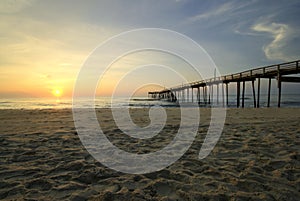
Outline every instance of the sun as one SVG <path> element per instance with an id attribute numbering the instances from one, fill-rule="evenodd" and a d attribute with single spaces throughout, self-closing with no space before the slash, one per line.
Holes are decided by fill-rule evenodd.
<path id="1" fill-rule="evenodd" d="M 62 96 L 62 90 L 60 89 L 54 89 L 52 92 L 53 95 L 58 98 Z"/>

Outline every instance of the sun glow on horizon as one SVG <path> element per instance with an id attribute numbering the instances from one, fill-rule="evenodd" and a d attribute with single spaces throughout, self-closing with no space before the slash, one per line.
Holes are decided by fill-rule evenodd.
<path id="1" fill-rule="evenodd" d="M 56 97 L 58 98 L 62 96 L 62 92 L 63 93 L 61 89 L 56 88 L 52 90 L 52 94 Z"/>

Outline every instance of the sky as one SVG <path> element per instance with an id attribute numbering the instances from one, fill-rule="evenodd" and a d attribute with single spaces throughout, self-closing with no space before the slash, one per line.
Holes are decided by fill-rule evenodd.
<path id="1" fill-rule="evenodd" d="M 237 72 L 260 66 L 298 60 L 300 56 L 300 25 L 299 16 L 300 0 L 283 1 L 279 0 L 250 0 L 246 1 L 234 0 L 225 1 L 217 0 L 123 0 L 98 1 L 94 0 L 0 0 L 0 97 L 49 97 L 58 96 L 71 97 L 78 74 L 87 59 L 100 44 L 121 33 L 139 28 L 158 28 L 172 30 L 188 37 L 200 45 L 211 58 L 217 68 L 219 73 L 223 75 Z M 196 81 L 193 73 L 185 62 L 169 54 L 152 51 L 145 51 L 130 54 L 113 63 L 109 69 L 99 82 L 96 93 L 103 96 L 110 95 L 115 91 L 121 94 L 134 93 L 144 87 L 141 93 L 158 86 L 169 87 L 180 84 L 182 80 L 176 74 L 169 76 L 170 72 L 159 67 L 166 66 L 180 70 L 179 74 L 187 73 L 187 81 Z M 153 85 L 142 85 L 144 81 Z M 127 76 L 128 71 L 133 72 Z"/>

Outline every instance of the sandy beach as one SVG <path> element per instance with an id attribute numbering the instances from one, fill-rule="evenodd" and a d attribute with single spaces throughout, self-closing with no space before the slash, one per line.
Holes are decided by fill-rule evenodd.
<path id="1" fill-rule="evenodd" d="M 222 136 L 211 154 L 203 160 L 198 159 L 199 151 L 209 125 L 209 109 L 201 109 L 201 120 L 197 137 L 188 151 L 177 162 L 158 172 L 139 175 L 121 173 L 110 169 L 95 160 L 86 150 L 81 143 L 75 129 L 71 110 L 66 109 L 54 110 L 0 110 L 0 200 L 134 200 L 299 200 L 300 193 L 300 108 L 265 108 L 257 109 L 248 108 L 244 109 L 228 109 L 227 116 Z M 132 139 L 128 137 L 120 138 L 120 132 L 112 120 L 110 109 L 100 109 L 97 113 L 100 124 L 110 140 L 126 151 L 138 153 L 144 153 L 158 150 L 169 142 L 174 136 L 179 125 L 178 108 L 167 108 L 168 120 L 164 129 L 159 135 L 152 139 L 140 140 Z M 149 124 L 148 109 L 133 109 L 132 116 L 134 122 L 142 126 Z"/>

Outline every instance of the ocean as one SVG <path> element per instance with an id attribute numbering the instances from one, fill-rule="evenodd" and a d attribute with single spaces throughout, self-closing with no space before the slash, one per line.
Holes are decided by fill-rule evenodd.
<path id="1" fill-rule="evenodd" d="M 72 108 L 72 99 L 60 98 L 61 99 L 47 98 L 0 98 L 0 109 L 55 109 Z M 95 97 L 95 108 L 106 108 L 117 107 L 126 108 L 130 107 L 137 108 L 147 108 L 152 106 L 173 107 L 178 107 L 178 104 L 162 100 L 153 100 L 146 97 L 137 97 L 131 98 L 128 102 L 128 98 L 124 97 L 118 97 L 113 99 L 112 101 L 111 97 Z M 300 107 L 300 94 L 282 94 L 281 107 Z M 253 107 L 253 99 L 251 95 L 245 95 L 245 107 Z M 230 94 L 229 99 L 229 107 L 236 108 L 236 96 Z M 267 95 L 262 94 L 260 98 L 260 107 L 267 107 Z M 191 96 L 189 99 L 181 102 L 181 106 L 187 107 L 189 106 L 194 108 L 195 104 L 191 104 Z M 277 98 L 276 94 L 271 96 L 270 107 L 277 107 Z M 86 108 L 88 105 L 86 99 L 82 98 L 79 104 L 81 108 Z M 205 107 L 205 104 L 200 104 L 200 107 Z M 220 99 L 220 106 L 222 102 Z"/>
<path id="2" fill-rule="evenodd" d="M 0 109 L 65 109 L 72 108 L 72 98 L 56 98 L 58 99 L 52 98 L 0 98 Z M 165 107 L 174 107 L 175 105 L 174 103 L 170 103 L 166 101 L 151 100 L 146 97 L 135 97 L 128 101 L 128 98 L 124 97 L 119 97 L 112 99 L 109 97 L 95 97 L 95 108 L 101 108 L 122 107 L 120 108 L 135 107 L 140 108 L 153 106 L 156 105 L 161 105 Z M 77 102 L 80 108 L 85 108 L 89 107 L 87 99 L 82 98 Z"/>

